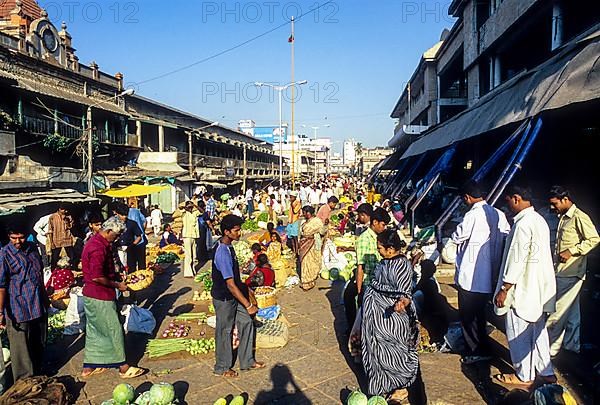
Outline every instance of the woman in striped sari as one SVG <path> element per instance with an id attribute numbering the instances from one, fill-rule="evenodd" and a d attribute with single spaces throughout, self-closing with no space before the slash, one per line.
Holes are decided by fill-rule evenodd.
<path id="1" fill-rule="evenodd" d="M 371 284 L 366 288 L 362 306 L 363 316 L 361 332 L 362 340 L 361 346 L 363 362 L 368 381 L 368 390 L 371 395 L 391 395 L 390 405 L 396 399 L 395 390 L 407 389 L 411 405 L 427 404 L 424 386 L 420 374 L 417 350 L 419 335 L 416 313 L 411 294 L 413 269 L 410 263 L 400 252 L 402 243 L 397 233 L 392 230 L 386 230 L 378 235 L 378 250 L 384 259 L 376 266 Z"/>

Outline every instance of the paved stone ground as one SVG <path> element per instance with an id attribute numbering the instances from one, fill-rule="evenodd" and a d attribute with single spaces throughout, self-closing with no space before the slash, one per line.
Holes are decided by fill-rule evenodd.
<path id="1" fill-rule="evenodd" d="M 362 373 L 348 356 L 345 316 L 340 301 L 342 284 L 320 280 L 316 289 L 306 293 L 297 288 L 279 293 L 279 302 L 288 321 L 292 324 L 289 343 L 284 348 L 258 351 L 256 359 L 267 362 L 267 369 L 240 374 L 238 379 L 226 379 L 212 375 L 213 355 L 194 358 L 186 354 L 176 355 L 158 359 L 148 359 L 143 353 L 148 337 L 141 335 L 128 335 L 126 340 L 128 361 L 151 370 L 147 375 L 129 382 L 138 389 L 145 390 L 153 383 L 163 381 L 173 383 L 182 404 L 211 404 L 221 396 L 244 394 L 251 404 L 330 404 L 343 403 L 350 390 L 362 386 Z M 509 358 L 500 332 L 494 331 L 491 336 L 498 341 L 499 358 L 489 367 L 462 367 L 457 354 L 428 353 L 421 355 L 422 372 L 430 404 L 465 404 L 498 403 L 507 391 L 490 380 L 489 376 L 501 370 L 511 371 L 505 360 Z M 98 404 L 111 397 L 113 387 L 121 381 L 114 370 L 86 382 L 79 378 L 83 356 L 84 336 L 75 338 L 65 338 L 51 347 L 47 365 L 49 370 L 65 379 L 79 404 Z M 163 327 L 169 322 L 169 315 L 190 311 L 192 291 L 199 285 L 183 278 L 176 265 L 159 277 L 153 286 L 138 297 L 142 306 L 151 309 Z M 444 292 L 448 297 L 450 316 L 457 302 L 450 277 L 441 277 Z M 160 374 L 167 369 L 171 372 L 165 375 Z M 504 403 L 521 403 L 512 401 Z"/>

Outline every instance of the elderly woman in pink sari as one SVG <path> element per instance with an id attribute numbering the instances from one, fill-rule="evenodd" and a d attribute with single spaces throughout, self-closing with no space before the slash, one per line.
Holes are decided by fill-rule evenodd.
<path id="1" fill-rule="evenodd" d="M 322 266 L 322 260 L 321 247 L 322 243 L 321 236 L 324 226 L 323 222 L 319 218 L 315 216 L 315 209 L 310 206 L 306 206 L 302 209 L 305 220 L 301 228 L 301 236 L 299 246 L 299 254 L 301 266 L 301 287 L 305 292 L 313 288 Z"/>

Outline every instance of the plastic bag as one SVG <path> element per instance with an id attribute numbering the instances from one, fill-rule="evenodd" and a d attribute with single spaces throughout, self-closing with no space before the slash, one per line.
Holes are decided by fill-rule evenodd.
<path id="1" fill-rule="evenodd" d="M 351 330 L 348 345 L 349 351 L 355 362 L 359 362 L 361 357 L 361 339 L 362 317 L 362 310 L 358 310 L 353 326 Z"/>
<path id="2" fill-rule="evenodd" d="M 81 287 L 76 287 L 71 289 L 71 291 L 69 295 L 70 299 L 65 316 L 65 325 L 63 335 L 77 335 L 85 332 L 85 328 L 86 324 L 84 306 L 84 300 Z"/>
<path id="3" fill-rule="evenodd" d="M 265 320 L 274 320 L 278 318 L 281 310 L 281 307 L 278 305 L 268 307 L 259 309 L 257 316 L 258 317 Z"/>
<path id="4" fill-rule="evenodd" d="M 126 333 L 130 332 L 148 334 L 152 334 L 156 326 L 156 321 L 151 311 L 134 305 L 125 305 L 121 311 L 121 315 L 125 316 L 124 329 Z"/>

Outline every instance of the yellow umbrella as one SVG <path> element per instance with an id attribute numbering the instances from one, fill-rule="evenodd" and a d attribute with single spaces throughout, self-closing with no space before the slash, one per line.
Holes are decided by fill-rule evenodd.
<path id="1" fill-rule="evenodd" d="M 103 193 L 104 195 L 115 198 L 125 198 L 132 197 L 145 196 L 150 194 L 157 193 L 169 187 L 168 185 L 146 185 L 134 184 L 121 189 L 110 189 Z"/>

